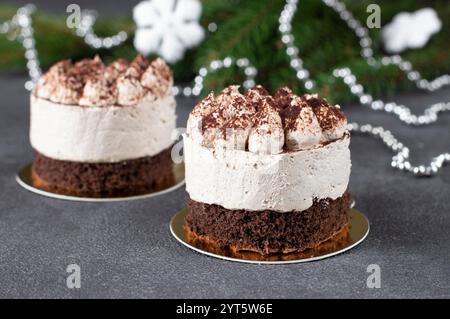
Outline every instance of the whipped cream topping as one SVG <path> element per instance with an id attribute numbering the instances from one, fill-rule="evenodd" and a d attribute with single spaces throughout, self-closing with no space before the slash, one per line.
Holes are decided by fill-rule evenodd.
<path id="1" fill-rule="evenodd" d="M 141 79 L 141 83 L 143 87 L 153 92 L 154 95 L 159 96 L 163 96 L 170 93 L 169 91 L 173 85 L 173 79 L 171 71 L 167 64 L 161 58 L 157 58 L 157 59 L 151 62 L 149 66 L 142 75 Z"/>
<path id="2" fill-rule="evenodd" d="M 278 110 L 282 110 L 290 106 L 290 105 L 292 101 L 296 96 L 290 89 L 286 87 L 282 87 L 277 90 L 274 95 L 274 98 L 278 107 Z"/>
<path id="3" fill-rule="evenodd" d="M 217 107 L 215 100 L 214 94 L 210 93 L 207 97 L 202 100 L 199 104 L 197 104 L 191 112 L 187 122 L 187 130 L 194 139 L 200 143 L 198 144 L 203 144 L 204 140 L 202 124 L 203 118 L 211 114 Z"/>
<path id="4" fill-rule="evenodd" d="M 284 143 L 284 134 L 281 117 L 277 111 L 273 107 L 266 103 L 264 103 L 258 112 L 254 116 L 254 125 L 249 136 L 248 147 L 250 152 L 262 154 L 276 154 L 282 151 Z"/>
<path id="5" fill-rule="evenodd" d="M 305 149 L 310 148 L 316 145 L 321 141 L 322 135 L 321 127 L 317 118 L 312 108 L 300 98 L 296 97 L 291 101 L 289 106 L 284 111 L 286 139 L 286 144 L 289 149 Z"/>
<path id="6" fill-rule="evenodd" d="M 64 60 L 57 63 L 50 68 L 47 73 L 42 76 L 39 80 L 36 89 L 36 93 L 43 98 L 48 99 L 52 96 L 56 88 L 54 82 L 60 77 L 64 76 L 71 64 L 69 60 Z"/>
<path id="7" fill-rule="evenodd" d="M 117 102 L 117 89 L 113 86 L 112 88 L 110 83 L 106 78 L 92 77 L 87 80 L 85 85 L 83 89 L 83 93 L 81 97 L 78 101 L 79 105 L 84 106 L 101 106 L 103 107 L 113 105 Z M 65 104 L 75 104 L 76 100 L 69 103 L 62 103 Z"/>
<path id="8" fill-rule="evenodd" d="M 257 86 L 242 95 L 238 86 L 230 86 L 225 89 L 216 97 L 212 92 L 194 108 L 189 117 L 187 127 L 187 133 L 197 144 L 210 148 L 218 148 L 244 150 L 259 154 L 276 154 L 286 151 L 300 150 L 314 148 L 326 143 L 342 138 L 346 132 L 347 119 L 338 106 L 333 105 L 315 95 L 296 96 L 289 88 L 281 88 L 272 96 L 261 86 Z"/>
<path id="9" fill-rule="evenodd" d="M 319 121 L 322 131 L 322 135 L 321 142 L 325 142 L 327 141 L 336 139 L 343 135 L 346 131 L 347 120 L 345 116 L 340 109 L 340 105 L 329 105 L 327 101 L 323 99 L 319 98 L 317 94 L 311 95 L 305 95 L 304 97 L 309 105 L 311 105 L 316 116 Z"/>
<path id="10" fill-rule="evenodd" d="M 77 77 L 73 75 L 70 74 L 66 75 L 61 75 L 59 79 L 62 85 L 56 87 L 52 89 L 49 99 L 54 102 L 59 102 L 65 104 L 71 104 L 75 103 L 80 99 L 82 86 Z"/>
<path id="11" fill-rule="evenodd" d="M 138 79 L 128 74 L 124 74 L 119 77 L 116 82 L 117 88 L 117 104 L 125 106 L 131 106 L 137 104 L 142 98 L 144 94 L 144 91 Z"/>
<path id="12" fill-rule="evenodd" d="M 263 99 L 265 97 L 269 96 L 269 94 L 267 90 L 263 87 L 260 85 L 258 85 L 253 88 L 247 91 L 245 95 L 245 98 L 248 100 L 255 106 L 259 105 Z"/>
<path id="13" fill-rule="evenodd" d="M 121 74 L 125 73 L 128 67 L 129 63 L 127 60 L 123 59 L 118 59 L 113 62 L 105 68 L 104 72 L 104 76 L 105 80 L 109 83 L 114 83 Z"/>
<path id="14" fill-rule="evenodd" d="M 238 104 L 234 102 L 233 104 L 234 100 L 238 98 L 243 98 L 239 91 L 239 86 L 234 85 L 226 88 L 216 97 L 216 101 L 219 106 L 223 109 L 223 116 L 228 119 L 229 119 L 235 115 L 237 110 L 235 108 Z M 234 105 L 235 107 L 232 106 Z"/>
<path id="15" fill-rule="evenodd" d="M 97 55 L 94 59 L 85 59 L 75 63 L 67 60 L 59 62 L 50 68 L 48 72 L 41 77 L 34 91 L 35 96 L 55 103 L 96 107 L 115 106 L 131 106 L 136 105 L 146 97 L 155 98 L 167 96 L 170 92 L 173 84 L 172 74 L 166 63 L 159 58 L 151 62 L 147 61 L 143 56 L 138 55 L 133 61 L 129 62 L 123 59 L 119 59 L 106 66 Z"/>
<path id="16" fill-rule="evenodd" d="M 244 150 L 245 152 L 247 141 L 251 132 L 252 122 L 251 115 L 244 113 L 242 116 L 233 118 L 226 122 L 220 130 L 217 130 L 217 134 L 214 141 L 214 146 L 219 148 Z"/>

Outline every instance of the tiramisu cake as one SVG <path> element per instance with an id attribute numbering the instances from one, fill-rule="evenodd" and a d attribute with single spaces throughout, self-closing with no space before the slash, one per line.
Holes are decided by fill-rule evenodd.
<path id="1" fill-rule="evenodd" d="M 36 187 L 53 192 L 68 195 L 87 197 L 111 197 L 137 195 L 165 187 L 173 181 L 172 161 L 170 153 L 173 142 L 171 135 L 176 125 L 175 100 L 172 94 L 172 73 L 163 60 L 159 59 L 150 62 L 138 55 L 132 62 L 120 59 L 106 66 L 98 57 L 73 63 L 67 60 L 56 64 L 42 77 L 31 95 L 31 118 L 30 139 L 36 154 L 32 167 L 32 181 Z"/>
<path id="2" fill-rule="evenodd" d="M 259 86 L 242 95 L 235 85 L 227 88 L 217 96 L 211 93 L 193 109 L 189 117 L 187 131 L 184 137 L 184 146 L 186 170 L 186 187 L 190 197 L 185 226 L 186 235 L 189 241 L 209 246 L 210 250 L 240 253 L 244 251 L 255 252 L 262 255 L 301 252 L 314 247 L 348 230 L 350 197 L 347 191 L 351 165 L 349 146 L 350 137 L 346 127 L 347 120 L 340 108 L 315 95 L 296 96 L 287 88 L 281 88 L 272 96 L 263 88 Z"/>

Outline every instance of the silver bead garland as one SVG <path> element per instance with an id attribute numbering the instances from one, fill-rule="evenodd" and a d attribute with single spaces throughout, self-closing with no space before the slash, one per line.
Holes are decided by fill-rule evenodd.
<path id="1" fill-rule="evenodd" d="M 373 55 L 372 42 L 368 34 L 368 30 L 346 9 L 344 4 L 337 0 L 321 0 L 324 4 L 333 9 L 354 33 L 358 36 L 361 49 L 361 56 L 373 67 L 395 65 L 406 74 L 407 79 L 414 82 L 418 88 L 430 91 L 434 91 L 450 83 L 450 75 L 446 74 L 430 81 L 423 79 L 418 71 L 414 70 L 410 62 L 402 59 L 399 55 L 385 56 L 380 60 L 376 60 Z M 402 122 L 412 125 L 426 125 L 436 121 L 440 112 L 450 111 L 450 103 L 443 102 L 434 104 L 428 108 L 420 115 L 413 114 L 408 107 L 391 102 L 387 103 L 380 100 L 374 100 L 372 96 L 364 92 L 363 86 L 359 84 L 349 68 L 341 68 L 333 70 L 333 77 L 342 79 L 349 88 L 351 93 L 357 97 L 361 104 L 368 106 L 373 110 L 395 114 Z M 430 176 L 436 174 L 443 165 L 450 162 L 450 153 L 443 153 L 433 158 L 428 165 L 413 166 L 409 160 L 409 149 L 396 139 L 391 132 L 381 127 L 373 127 L 369 124 L 361 125 L 354 123 L 349 123 L 348 128 L 351 132 L 364 134 L 381 139 L 386 146 L 396 153 L 392 159 L 391 166 L 400 170 L 410 172 L 417 176 Z M 24 48 L 28 71 L 31 80 L 26 82 L 25 86 L 26 90 L 32 90 L 42 73 L 39 63 L 38 54 L 35 47 L 31 15 L 36 7 L 30 4 L 18 9 L 16 13 L 11 20 L 0 23 L 0 34 L 7 34 L 9 39 L 19 41 Z M 298 48 L 294 43 L 295 39 L 292 33 L 292 21 L 298 7 L 298 0 L 287 0 L 279 19 L 279 30 L 282 35 L 281 39 L 286 47 L 286 53 L 290 60 L 290 66 L 296 73 L 296 77 L 303 82 L 305 89 L 309 91 L 315 88 L 316 84 L 310 77 L 309 71 L 303 66 L 303 61 L 300 57 Z M 214 60 L 207 66 L 200 68 L 192 86 L 175 86 L 173 90 L 175 95 L 182 95 L 187 97 L 200 95 L 203 88 L 204 79 L 208 74 L 236 66 L 243 70 L 246 78 L 243 85 L 246 90 L 255 86 L 256 69 L 247 58 L 239 58 L 227 57 L 222 60 Z M 85 43 L 95 49 L 108 49 L 120 45 L 127 40 L 128 36 L 124 30 L 113 36 L 103 38 L 99 37 L 94 33 L 93 28 L 97 17 L 94 11 L 86 11 L 82 12 L 80 24 L 76 29 L 76 34 L 84 39 Z M 214 24 L 214 32 L 218 26 Z"/>
<path id="2" fill-rule="evenodd" d="M 178 96 L 181 95 L 186 97 L 199 96 L 203 89 L 203 83 L 206 76 L 210 73 L 214 73 L 222 69 L 230 68 L 236 66 L 244 71 L 246 78 L 243 84 L 244 88 L 248 89 L 256 85 L 254 80 L 257 74 L 256 67 L 252 66 L 247 58 L 240 58 L 236 59 L 232 57 L 227 57 L 222 60 L 215 60 L 210 62 L 208 66 L 200 68 L 198 75 L 195 77 L 193 86 L 174 86 L 173 91 L 174 95 Z M 98 37 L 93 31 L 93 27 L 95 23 L 97 16 L 96 12 L 91 10 L 83 10 L 80 23 L 76 30 L 77 35 L 84 38 L 86 44 L 95 49 L 108 49 L 119 45 L 126 41 L 128 36 L 124 31 L 119 32 L 118 34 L 110 37 L 102 38 Z M 214 23 L 210 23 L 207 29 L 211 32 L 215 32 L 218 26 Z"/>
<path id="3" fill-rule="evenodd" d="M 339 16 L 355 34 L 359 39 L 359 43 L 361 47 L 360 55 L 366 60 L 368 64 L 376 67 L 394 65 L 398 67 L 402 71 L 403 71 L 409 80 L 414 82 L 418 88 L 430 91 L 434 91 L 442 87 L 450 84 L 450 75 L 446 74 L 429 81 L 422 78 L 419 72 L 413 69 L 412 65 L 409 61 L 401 59 L 403 58 L 399 55 L 387 56 L 382 57 L 381 61 L 377 60 L 373 57 L 374 53 L 372 46 L 373 41 L 369 36 L 369 31 L 358 20 L 354 18 L 351 12 L 346 9 L 345 4 L 337 0 L 321 0 L 324 4 L 335 11 Z"/>
<path id="4" fill-rule="evenodd" d="M 33 32 L 31 14 L 35 11 L 35 6 L 30 4 L 23 7 L 19 8 L 13 18 L 9 21 L 0 24 L 0 33 L 11 35 L 10 40 L 19 40 L 25 49 L 25 56 L 27 60 L 27 66 L 31 80 L 26 82 L 25 87 L 28 90 L 32 90 L 39 79 L 42 73 L 39 63 L 38 54 L 35 48 L 35 41 L 33 36 Z M 205 78 L 208 74 L 212 73 L 235 66 L 242 70 L 245 75 L 244 88 L 248 89 L 255 86 L 255 78 L 257 74 L 257 69 L 251 65 L 247 58 L 239 58 L 227 57 L 222 60 L 215 60 L 210 62 L 208 66 L 200 68 L 192 86 L 175 86 L 173 90 L 175 95 L 182 95 L 186 97 L 195 96 L 199 96 L 203 88 L 203 83 Z M 81 13 L 80 22 L 76 27 L 75 32 L 77 36 L 82 37 L 87 45 L 94 49 L 109 49 L 121 45 L 129 38 L 125 31 L 121 31 L 115 35 L 103 38 L 96 35 L 93 28 L 97 18 L 96 12 L 92 10 L 83 10 Z M 208 28 L 213 34 L 217 29 L 217 25 L 211 22 Z"/>
<path id="5" fill-rule="evenodd" d="M 337 78 L 342 78 L 344 82 L 349 88 L 353 95 L 357 96 L 361 104 L 369 107 L 375 111 L 384 111 L 384 112 L 396 115 L 401 121 L 409 125 L 421 126 L 422 125 L 427 125 L 437 121 L 439 112 L 450 111 L 450 102 L 440 102 L 432 105 L 424 110 L 423 114 L 419 115 L 413 114 L 409 108 L 403 105 L 399 105 L 394 102 L 385 103 L 383 100 L 376 100 L 369 94 L 364 92 L 363 86 L 357 82 L 357 78 L 354 76 L 349 68 L 340 68 L 333 71 L 333 76 Z"/>
<path id="6" fill-rule="evenodd" d="M 235 66 L 242 70 L 246 77 L 243 85 L 245 89 L 249 89 L 255 86 L 255 78 L 257 75 L 257 69 L 252 65 L 250 63 L 249 59 L 245 58 L 240 58 L 236 59 L 232 57 L 226 57 L 222 60 L 214 60 L 207 65 L 209 66 L 200 68 L 197 76 L 195 77 L 193 86 L 187 86 L 183 87 L 179 86 L 175 86 L 173 90 L 175 96 L 182 95 L 186 97 L 195 96 L 199 96 L 203 89 L 203 84 L 204 80 L 209 73 L 214 73 L 222 69 L 226 69 Z"/>
<path id="7" fill-rule="evenodd" d="M 369 65 L 376 67 L 391 65 L 395 65 L 406 74 L 407 79 L 414 82 L 418 88 L 433 91 L 450 84 L 450 75 L 445 74 L 430 81 L 423 78 L 418 71 L 414 70 L 412 64 L 408 61 L 402 59 L 400 55 L 389 56 L 385 56 L 378 60 L 374 59 L 374 52 L 372 48 L 372 40 L 369 36 L 369 31 L 358 20 L 354 18 L 351 12 L 346 9 L 345 4 L 337 0 L 321 0 L 324 4 L 335 11 L 339 16 L 355 34 L 358 38 L 361 49 L 360 53 L 362 58 L 366 60 Z M 303 61 L 300 57 L 298 47 L 294 44 L 295 38 L 292 32 L 292 22 L 298 7 L 299 0 L 287 0 L 279 18 L 279 30 L 282 36 L 281 39 L 286 48 L 286 53 L 290 60 L 290 66 L 296 73 L 296 77 L 304 83 L 305 89 L 311 90 L 316 87 L 315 82 L 309 77 L 309 71 L 303 65 Z"/>
<path id="8" fill-rule="evenodd" d="M 384 65 L 395 65 L 406 74 L 408 80 L 414 81 L 419 88 L 430 91 L 434 91 L 450 83 L 450 75 L 446 74 L 431 81 L 422 78 L 419 72 L 415 71 L 410 62 L 403 59 L 397 55 L 390 57 L 385 56 L 379 61 L 373 57 L 372 41 L 369 36 L 367 28 L 363 27 L 359 21 L 354 18 L 351 12 L 346 9 L 345 4 L 337 0 L 322 0 L 323 3 L 338 13 L 340 17 L 357 36 L 361 47 L 361 55 L 370 66 L 377 67 Z M 373 110 L 382 111 L 396 115 L 403 122 L 410 125 L 427 125 L 436 121 L 440 112 L 450 111 L 450 103 L 440 102 L 429 107 L 420 115 L 413 114 L 410 109 L 403 105 L 399 105 L 393 102 L 386 103 L 381 100 L 375 100 L 371 95 L 364 92 L 363 86 L 359 84 L 349 68 L 334 69 L 332 76 L 336 78 L 341 78 L 350 89 L 351 93 L 356 96 L 361 104 L 368 106 Z M 374 128 L 369 124 L 360 126 L 356 123 L 351 123 L 348 127 L 352 132 L 362 133 L 381 138 L 384 143 L 394 151 L 399 151 L 392 159 L 391 167 L 409 172 L 417 176 L 430 176 L 437 173 L 444 163 L 450 161 L 450 153 L 443 153 L 433 158 L 430 164 L 414 166 L 407 160 L 409 156 L 409 150 L 393 136 L 391 132 L 379 127 Z M 286 48 L 286 53 L 290 60 L 290 66 L 296 73 L 296 78 L 303 82 L 305 89 L 310 90 L 315 88 L 315 82 L 310 78 L 308 70 L 303 65 L 303 61 L 300 57 L 298 48 L 294 43 L 295 38 L 292 32 L 292 21 L 298 6 L 298 0 L 287 0 L 279 18 L 279 30 L 281 34 L 281 39 Z"/>
<path id="9" fill-rule="evenodd" d="M 428 165 L 423 165 L 413 166 L 409 160 L 410 153 L 409 148 L 395 138 L 393 134 L 389 131 L 380 126 L 374 127 L 370 124 L 360 125 L 356 123 L 349 123 L 347 126 L 348 130 L 354 133 L 360 133 L 381 139 L 384 144 L 396 154 L 392 158 L 391 166 L 396 169 L 412 173 L 417 176 L 431 176 L 437 173 L 442 166 L 447 163 L 450 163 L 450 153 L 446 152 L 434 157 Z"/>
<path id="10" fill-rule="evenodd" d="M 92 10 L 83 10 L 81 13 L 81 17 L 80 22 L 76 28 L 76 35 L 83 38 L 86 44 L 95 49 L 110 49 L 120 45 L 126 41 L 128 37 L 127 33 L 124 31 L 120 31 L 115 35 L 107 37 L 102 38 L 96 35 L 93 30 L 93 27 L 97 18 L 96 12 Z"/>
<path id="11" fill-rule="evenodd" d="M 31 15 L 35 10 L 35 5 L 29 4 L 18 9 L 16 13 L 11 20 L 4 22 L 0 24 L 0 34 L 7 34 L 10 40 L 20 42 L 25 51 L 25 57 L 28 63 L 26 63 L 30 80 L 25 83 L 25 88 L 28 90 L 32 90 L 35 84 L 36 84 L 42 73 L 39 62 L 37 51 L 35 47 L 34 31 L 33 31 Z"/>

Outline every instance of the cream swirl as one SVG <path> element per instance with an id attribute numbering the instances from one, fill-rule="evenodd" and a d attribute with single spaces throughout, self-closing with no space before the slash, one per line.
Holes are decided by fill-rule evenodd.
<path id="1" fill-rule="evenodd" d="M 322 137 L 322 130 L 316 116 L 313 111 L 303 99 L 298 96 L 291 101 L 290 106 L 283 111 L 286 140 L 286 147 L 291 150 L 307 149 L 313 147 L 319 143 Z"/>
<path id="2" fill-rule="evenodd" d="M 225 88 L 216 98 L 212 92 L 194 108 L 189 117 L 187 127 L 187 134 L 204 147 L 244 150 L 259 154 L 276 154 L 285 151 L 308 149 L 316 147 L 323 143 L 329 142 L 341 138 L 346 132 L 347 119 L 338 107 L 330 104 L 316 95 L 297 96 L 289 88 L 281 88 L 272 96 L 261 86 L 257 86 L 243 95 L 239 91 L 238 85 Z"/>
<path id="3" fill-rule="evenodd" d="M 282 151 L 284 143 L 284 135 L 281 117 L 276 110 L 269 106 L 266 106 L 257 112 L 254 117 L 254 125 L 249 135 L 248 148 L 250 152 L 261 154 L 277 154 Z"/>
<path id="4" fill-rule="evenodd" d="M 95 107 L 102 106 L 133 106 L 138 104 L 142 99 L 150 97 L 154 99 L 166 96 L 170 93 L 173 83 L 172 73 L 167 65 L 163 60 L 158 58 L 150 63 L 143 57 L 139 55 L 130 63 L 123 59 L 119 59 L 106 66 L 97 55 L 94 59 L 85 59 L 73 64 L 69 61 L 61 61 L 50 68 L 48 72 L 41 77 L 34 91 L 35 96 L 57 103 Z"/>
<path id="5" fill-rule="evenodd" d="M 85 85 L 83 90 L 83 94 L 78 103 L 83 106 L 109 106 L 117 104 L 117 90 L 115 86 L 110 84 L 106 79 L 91 77 L 93 78 L 88 79 Z"/>
<path id="6" fill-rule="evenodd" d="M 144 91 L 138 79 L 132 76 L 128 75 L 123 75 L 118 78 L 117 83 L 117 101 L 119 105 L 128 106 L 134 105 L 138 103 L 141 99 L 143 97 Z"/>

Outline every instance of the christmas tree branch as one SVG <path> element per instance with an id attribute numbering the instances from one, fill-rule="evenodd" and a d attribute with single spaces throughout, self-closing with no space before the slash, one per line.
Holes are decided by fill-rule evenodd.
<path id="1" fill-rule="evenodd" d="M 285 2 L 284 0 L 204 0 L 201 24 L 206 28 L 211 23 L 216 23 L 218 27 L 217 31 L 209 35 L 199 47 L 188 52 L 182 61 L 172 66 L 177 81 L 190 81 L 200 67 L 208 64 L 213 59 L 223 58 L 227 56 L 248 57 L 258 70 L 257 82 L 263 84 L 272 90 L 284 85 L 289 86 L 298 92 L 303 92 L 303 87 L 289 66 L 289 61 L 278 30 L 278 19 Z M 400 90 L 414 88 L 414 84 L 406 80 L 404 74 L 395 67 L 372 68 L 360 57 L 358 40 L 336 13 L 317 0 L 302 0 L 293 21 L 293 34 L 305 66 L 317 82 L 319 92 L 333 101 L 342 103 L 354 99 L 345 85 L 331 76 L 332 69 L 348 65 L 357 76 L 367 91 L 375 96 L 389 95 Z M 40 61 L 44 69 L 61 59 L 71 58 L 75 60 L 99 54 L 107 61 L 120 57 L 131 59 L 136 55 L 133 45 L 133 34 L 135 26 L 131 18 L 131 10 L 122 18 L 111 18 L 100 16 L 94 28 L 96 33 L 101 36 L 107 36 L 125 30 L 130 36 L 126 43 L 115 49 L 95 51 L 89 47 L 66 26 L 64 15 L 57 16 L 38 10 L 33 15 L 33 24 Z M 426 78 L 433 78 L 441 74 L 450 72 L 450 7 L 447 0 L 420 1 L 400 0 L 395 1 L 378 0 L 381 10 L 382 25 L 391 21 L 394 15 L 403 11 L 413 11 L 428 6 L 435 8 L 443 24 L 442 29 L 424 48 L 405 52 L 402 57 L 412 62 L 415 68 Z M 5 35 L 0 35 L 0 71 L 16 71 L 25 69 L 24 51 L 19 43 L 9 41 Z M 217 91 L 229 84 L 240 83 L 244 77 L 236 67 L 207 76 L 205 83 L 205 93 L 209 90 Z M 351 1 L 345 0 L 347 8 L 364 24 L 367 18 L 366 6 L 374 0 Z M 377 58 L 383 56 L 380 47 L 380 29 L 371 29 L 370 34 L 374 42 L 373 47 Z M 0 22 L 10 19 L 18 8 L 0 4 Z"/>

